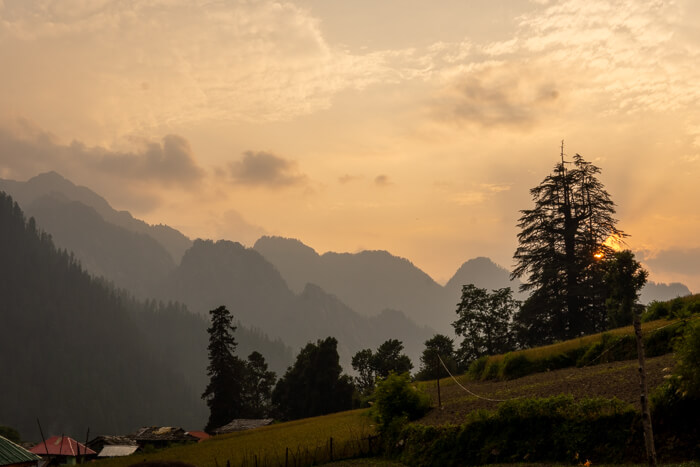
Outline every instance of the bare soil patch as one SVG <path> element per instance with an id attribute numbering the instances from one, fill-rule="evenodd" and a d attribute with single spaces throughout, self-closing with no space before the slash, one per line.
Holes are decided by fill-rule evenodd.
<path id="1" fill-rule="evenodd" d="M 606 363 L 582 368 L 570 368 L 534 374 L 507 381 L 473 381 L 464 376 L 456 378 L 468 390 L 482 397 L 471 395 L 450 379 L 441 379 L 441 390 L 442 408 L 434 408 L 422 419 L 417 422 L 428 425 L 461 424 L 469 412 L 481 409 L 496 409 L 501 402 L 486 399 L 509 399 L 521 397 L 547 397 L 563 394 L 570 394 L 577 399 L 597 397 L 608 398 L 614 397 L 631 404 L 640 410 L 640 392 L 637 360 Z M 646 360 L 647 382 L 650 392 L 663 382 L 665 376 L 670 374 L 674 361 L 672 353 Z M 434 405 L 437 406 L 437 390 L 435 382 L 431 382 L 422 388 L 430 394 Z"/>

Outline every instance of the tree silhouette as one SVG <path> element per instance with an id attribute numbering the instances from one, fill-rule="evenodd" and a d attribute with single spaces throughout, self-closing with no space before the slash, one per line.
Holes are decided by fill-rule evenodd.
<path id="1" fill-rule="evenodd" d="M 243 386 L 245 368 L 243 362 L 234 355 L 236 344 L 233 334 L 236 328 L 232 323 L 232 315 L 224 305 L 209 311 L 211 318 L 211 325 L 208 329 L 209 337 L 208 355 L 209 359 L 208 373 L 210 381 L 202 397 L 206 402 L 210 410 L 210 416 L 204 431 L 209 431 L 227 424 L 232 420 L 240 417 L 243 407 Z"/>
<path id="2" fill-rule="evenodd" d="M 614 203 L 598 178 L 600 169 L 576 154 L 572 162 L 565 161 L 562 144 L 561 162 L 554 167 L 554 171 L 530 191 L 535 204 L 534 208 L 522 211 L 518 226 L 521 230 L 518 235 L 519 245 L 514 255 L 516 265 L 511 278 L 527 278 L 520 289 L 531 293 L 518 314 L 518 321 L 523 327 L 525 342 L 532 345 L 570 338 L 604 329 L 606 321 L 605 305 L 604 268 L 599 258 L 613 253 L 612 249 L 602 243 L 610 236 L 622 237 L 626 235 L 616 228 Z"/>
<path id="3" fill-rule="evenodd" d="M 272 389 L 276 380 L 276 376 L 274 372 L 268 370 L 268 366 L 262 354 L 256 351 L 249 355 L 245 364 L 245 370 L 244 389 L 243 393 L 245 418 L 263 418 L 269 416 Z"/>
<path id="4" fill-rule="evenodd" d="M 299 353 L 295 363 L 278 382 L 272 393 L 272 400 L 277 416 L 283 419 L 290 420 L 315 416 L 350 409 L 352 405 L 352 397 L 354 390 L 350 377 L 346 375 L 341 375 L 342 371 L 337 350 L 337 340 L 331 336 L 323 340 L 318 340 L 316 344 L 312 343 L 307 344 Z"/>
<path id="5" fill-rule="evenodd" d="M 444 362 L 450 372 L 454 374 L 457 370 L 457 366 L 455 358 L 454 343 L 453 339 L 441 334 L 436 334 L 425 342 L 425 348 L 420 358 L 421 366 L 416 378 L 420 380 L 436 379 L 447 375 L 439 360 Z"/>
<path id="6" fill-rule="evenodd" d="M 641 264 L 634 259 L 634 255 L 629 249 L 612 254 L 606 262 L 606 268 L 605 281 L 608 286 L 608 294 L 606 302 L 608 317 L 608 327 L 613 328 L 631 325 L 633 321 L 633 312 L 641 312 L 637 303 L 640 291 L 646 282 L 648 272 L 642 268 Z"/>
<path id="7" fill-rule="evenodd" d="M 515 341 L 512 323 L 512 318 L 520 303 L 512 297 L 512 290 L 508 287 L 495 290 L 489 292 L 485 289 L 478 288 L 472 284 L 463 285 L 461 300 L 456 311 L 458 318 L 453 324 L 456 334 L 464 338 L 460 346 L 459 355 L 461 362 L 468 363 L 484 355 L 493 355 L 507 352 L 515 348 Z"/>

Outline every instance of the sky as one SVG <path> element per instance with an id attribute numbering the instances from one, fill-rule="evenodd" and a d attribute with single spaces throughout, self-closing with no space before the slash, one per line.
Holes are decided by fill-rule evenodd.
<path id="1" fill-rule="evenodd" d="M 192 238 L 230 239 L 251 247 L 262 234 L 296 238 L 320 252 L 380 249 L 407 258 L 438 281 L 447 281 L 465 260 L 484 255 L 512 269 L 520 210 L 533 207 L 529 191 L 548 175 L 559 159 L 561 140 L 569 158 L 577 153 L 601 168 L 600 178 L 617 206 L 618 227 L 628 234 L 627 243 L 657 282 L 682 282 L 697 293 L 700 289 L 700 3 L 695 0 L 442 0 L 434 3 L 421 0 L 0 0 L 0 178 L 22 180 L 52 170 L 103 195 L 112 205 L 146 221 L 171 225 Z"/>

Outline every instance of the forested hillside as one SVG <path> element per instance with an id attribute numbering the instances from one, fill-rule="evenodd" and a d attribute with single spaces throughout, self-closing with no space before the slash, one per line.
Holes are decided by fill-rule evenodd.
<path id="1" fill-rule="evenodd" d="M 199 390 L 180 373 L 184 355 L 163 352 L 163 341 L 175 348 L 174 336 L 155 335 L 159 325 L 147 325 L 148 314 L 135 320 L 133 303 L 103 281 L 92 278 L 70 254 L 56 249 L 49 235 L 38 230 L 33 219 L 26 220 L 20 208 L 10 197 L 0 192 L 0 312 L 3 324 L 0 328 L 0 366 L 2 370 L 3 402 L 0 406 L 0 424 L 16 427 L 25 439 L 39 439 L 36 421 L 38 417 L 47 433 L 83 436 L 88 427 L 94 433 L 125 433 L 144 425 L 180 425 L 191 429 L 202 428 L 206 412 Z M 174 315 L 183 313 L 163 305 L 159 313 Z M 153 304 L 140 304 L 141 311 L 156 310 Z M 184 354 L 193 348 L 183 344 Z"/>

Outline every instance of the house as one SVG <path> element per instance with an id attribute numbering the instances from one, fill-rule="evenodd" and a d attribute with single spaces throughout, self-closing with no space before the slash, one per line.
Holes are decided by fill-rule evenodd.
<path id="1" fill-rule="evenodd" d="M 213 430 L 213 434 L 217 435 L 240 431 L 248 430 L 265 426 L 270 425 L 275 419 L 235 419 L 226 425 Z"/>
<path id="2" fill-rule="evenodd" d="M 142 447 L 146 445 L 151 445 L 156 448 L 165 447 L 172 444 L 179 443 L 193 443 L 198 442 L 198 438 L 189 434 L 181 428 L 175 427 L 142 427 L 133 434 L 127 436 L 135 441 Z"/>
<path id="3" fill-rule="evenodd" d="M 79 460 L 83 460 L 87 457 L 96 455 L 95 451 L 67 436 L 52 436 L 33 447 L 30 452 L 40 456 L 49 461 L 47 465 L 58 464 L 56 465 L 65 464 L 74 465 Z"/>
<path id="4" fill-rule="evenodd" d="M 0 466 L 5 467 L 24 467 L 35 466 L 41 458 L 37 455 L 32 453 L 15 443 L 1 436 L 0 437 Z"/>
<path id="5" fill-rule="evenodd" d="M 93 439 L 88 443 L 88 447 L 92 449 L 98 453 L 97 458 L 114 457 L 120 457 L 130 455 L 136 452 L 140 448 L 137 442 L 131 438 L 126 436 L 119 436 L 101 435 Z"/>

